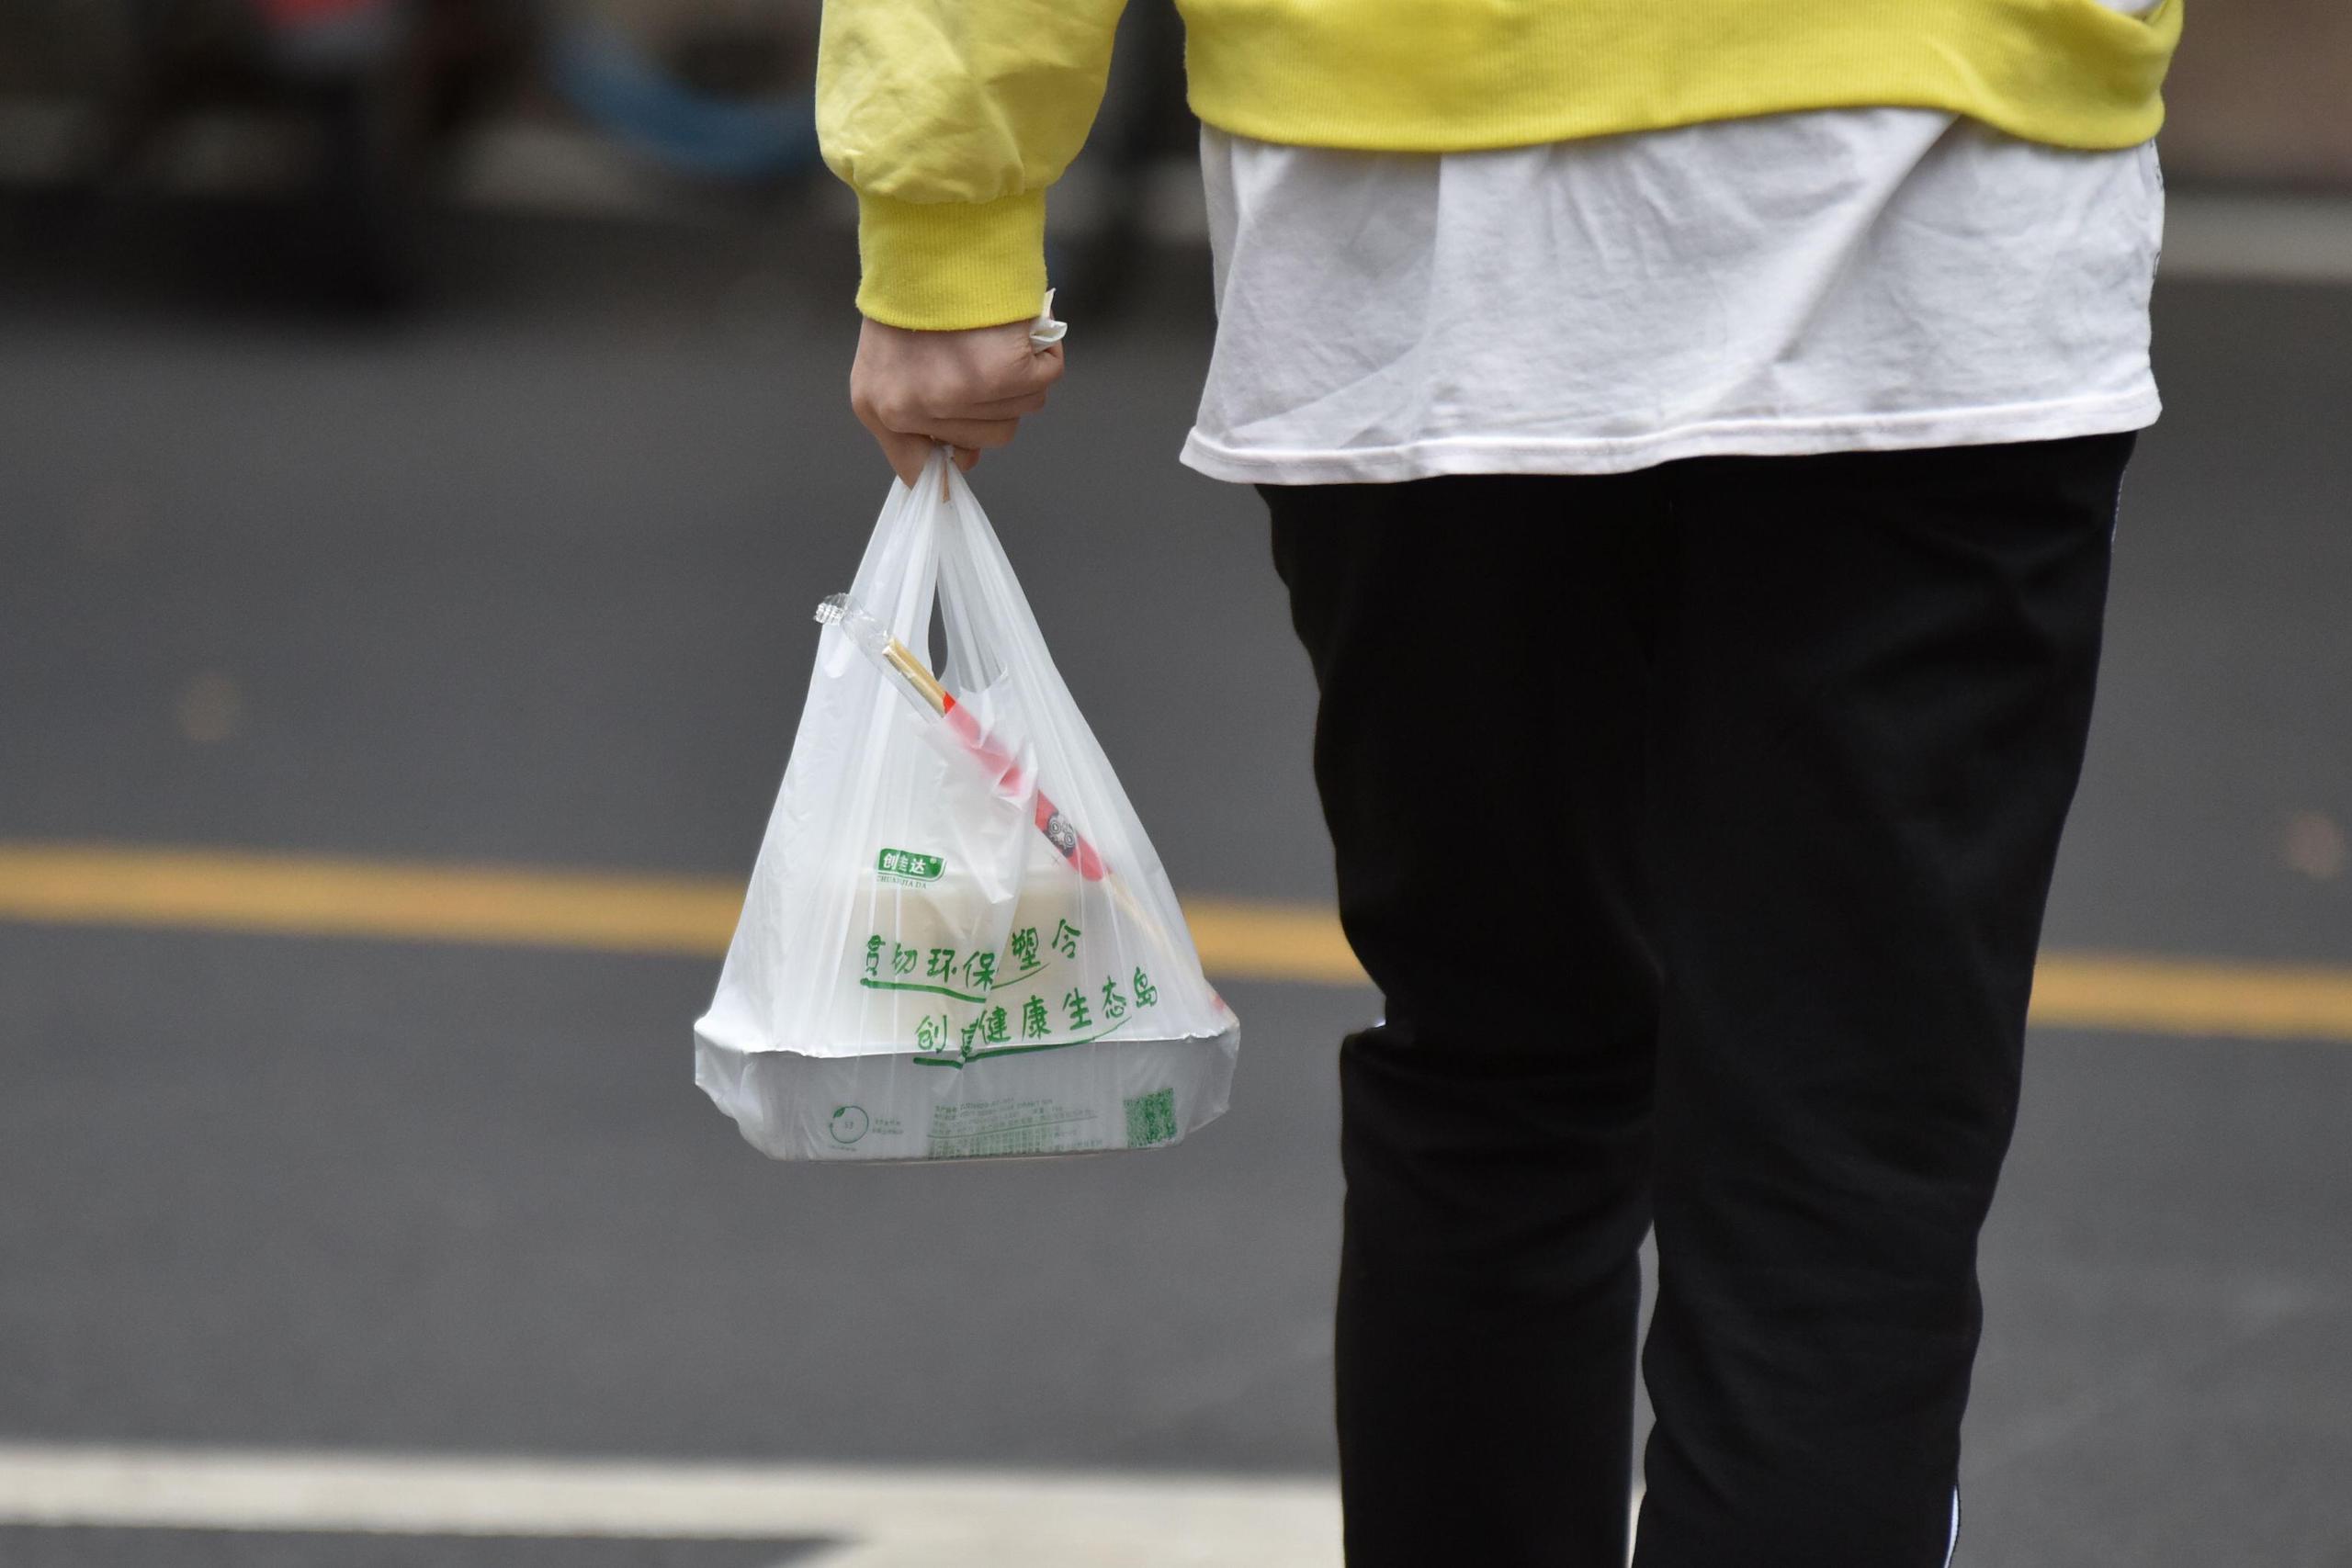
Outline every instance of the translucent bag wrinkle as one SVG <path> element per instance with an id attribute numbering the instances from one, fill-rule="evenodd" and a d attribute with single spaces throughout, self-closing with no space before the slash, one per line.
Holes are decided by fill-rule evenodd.
<path id="1" fill-rule="evenodd" d="M 825 626 L 788 765 L 712 1006 L 696 1026 L 696 1079 L 762 1150 L 781 1158 L 940 1158 L 1077 1152 L 1170 1144 L 1223 1111 L 1238 1046 L 1238 1022 L 1206 981 L 1166 874 L 1114 773 L 1057 670 L 1001 546 L 965 480 L 937 457 L 915 487 L 893 487 L 850 590 L 851 599 L 922 658 L 935 600 L 945 643 L 939 678 L 953 695 L 953 723 L 915 702 L 839 624 Z"/>

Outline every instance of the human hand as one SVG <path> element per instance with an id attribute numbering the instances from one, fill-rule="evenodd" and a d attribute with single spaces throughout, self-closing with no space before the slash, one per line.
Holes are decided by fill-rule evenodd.
<path id="1" fill-rule="evenodd" d="M 1011 443 L 1021 417 L 1042 410 L 1048 389 L 1064 371 L 1064 350 L 1058 344 L 1040 350 L 1031 344 L 1031 321 L 963 331 L 933 332 L 896 328 L 867 319 L 863 325 L 851 377 L 851 404 L 902 481 L 914 484 L 934 443 L 948 444 L 959 469 L 969 471 L 984 450 Z"/>

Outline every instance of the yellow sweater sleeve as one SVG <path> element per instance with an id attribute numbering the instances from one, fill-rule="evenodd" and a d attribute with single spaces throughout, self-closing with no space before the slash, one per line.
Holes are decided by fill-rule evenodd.
<path id="1" fill-rule="evenodd" d="M 856 191 L 860 209 L 861 312 L 888 325 L 950 331 L 1026 319 L 1037 312 L 1046 285 L 1043 248 L 1045 190 L 1078 154 L 1102 98 L 1121 0 L 824 0 L 818 62 L 817 118 L 825 163 Z"/>

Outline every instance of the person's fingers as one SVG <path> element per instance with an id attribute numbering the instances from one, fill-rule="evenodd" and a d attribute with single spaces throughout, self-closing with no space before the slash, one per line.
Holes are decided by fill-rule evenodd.
<path id="1" fill-rule="evenodd" d="M 1017 431 L 1018 421 L 1012 419 L 992 420 L 944 419 L 925 421 L 921 427 L 921 435 L 962 448 L 978 449 L 1000 447 L 1010 444 Z"/>
<path id="2" fill-rule="evenodd" d="M 1066 369 L 1066 346 L 1060 343 L 1042 350 L 1032 349 L 1027 355 L 1022 379 L 1026 389 L 1041 392 L 1060 379 Z"/>
<path id="3" fill-rule="evenodd" d="M 1040 390 L 974 404 L 969 406 L 940 411 L 943 417 L 984 420 L 1015 419 L 1042 412 L 1047 403 L 1047 392 Z"/>
<path id="4" fill-rule="evenodd" d="M 1043 351 L 1031 347 L 1024 338 L 1002 357 L 991 357 L 978 366 L 956 388 L 955 412 L 963 412 L 963 407 L 1013 400 L 1041 394 L 1060 378 L 1065 365 L 1060 345 Z"/>
<path id="5" fill-rule="evenodd" d="M 969 470 L 981 451 L 1008 445 L 1014 438 L 1020 419 L 1043 411 L 1047 389 L 1064 373 L 1065 351 L 1059 344 L 1039 351 L 1028 341 L 1026 321 L 962 333 L 930 333 L 893 328 L 869 321 L 864 324 L 850 382 L 852 405 L 902 480 L 914 484 L 934 442 L 949 445 L 960 468 Z"/>
<path id="6" fill-rule="evenodd" d="M 858 416 L 876 439 L 898 476 L 911 487 L 916 481 L 933 446 L 943 442 L 952 446 L 959 466 L 967 472 L 977 463 L 979 448 L 1008 446 L 1017 430 L 1017 420 L 978 421 L 970 420 L 924 421 L 920 430 L 893 430 L 874 410 L 861 409 Z"/>

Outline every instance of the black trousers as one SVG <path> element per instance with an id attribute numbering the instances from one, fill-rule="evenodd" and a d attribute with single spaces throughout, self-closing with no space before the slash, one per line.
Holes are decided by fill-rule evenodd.
<path id="1" fill-rule="evenodd" d="M 2131 435 L 1917 452 L 1690 460 L 1621 477 L 1458 477 L 1390 485 L 1267 487 L 1275 557 L 1321 692 L 1314 767 L 1335 846 L 1342 923 L 1387 1009 L 1340 1049 L 1346 1211 L 1337 1326 L 1338 1419 L 1351 1567 L 1623 1563 L 1642 1236 L 1655 1224 L 1661 1284 L 1643 1363 L 1654 1410 L 1636 1561 L 1641 1568 L 1935 1568 L 1953 1530 L 1961 1423 L 1981 1323 L 1974 1251 L 2015 1121 L 2025 1011 L 2046 894 L 2091 710 L 2116 499 Z"/>

